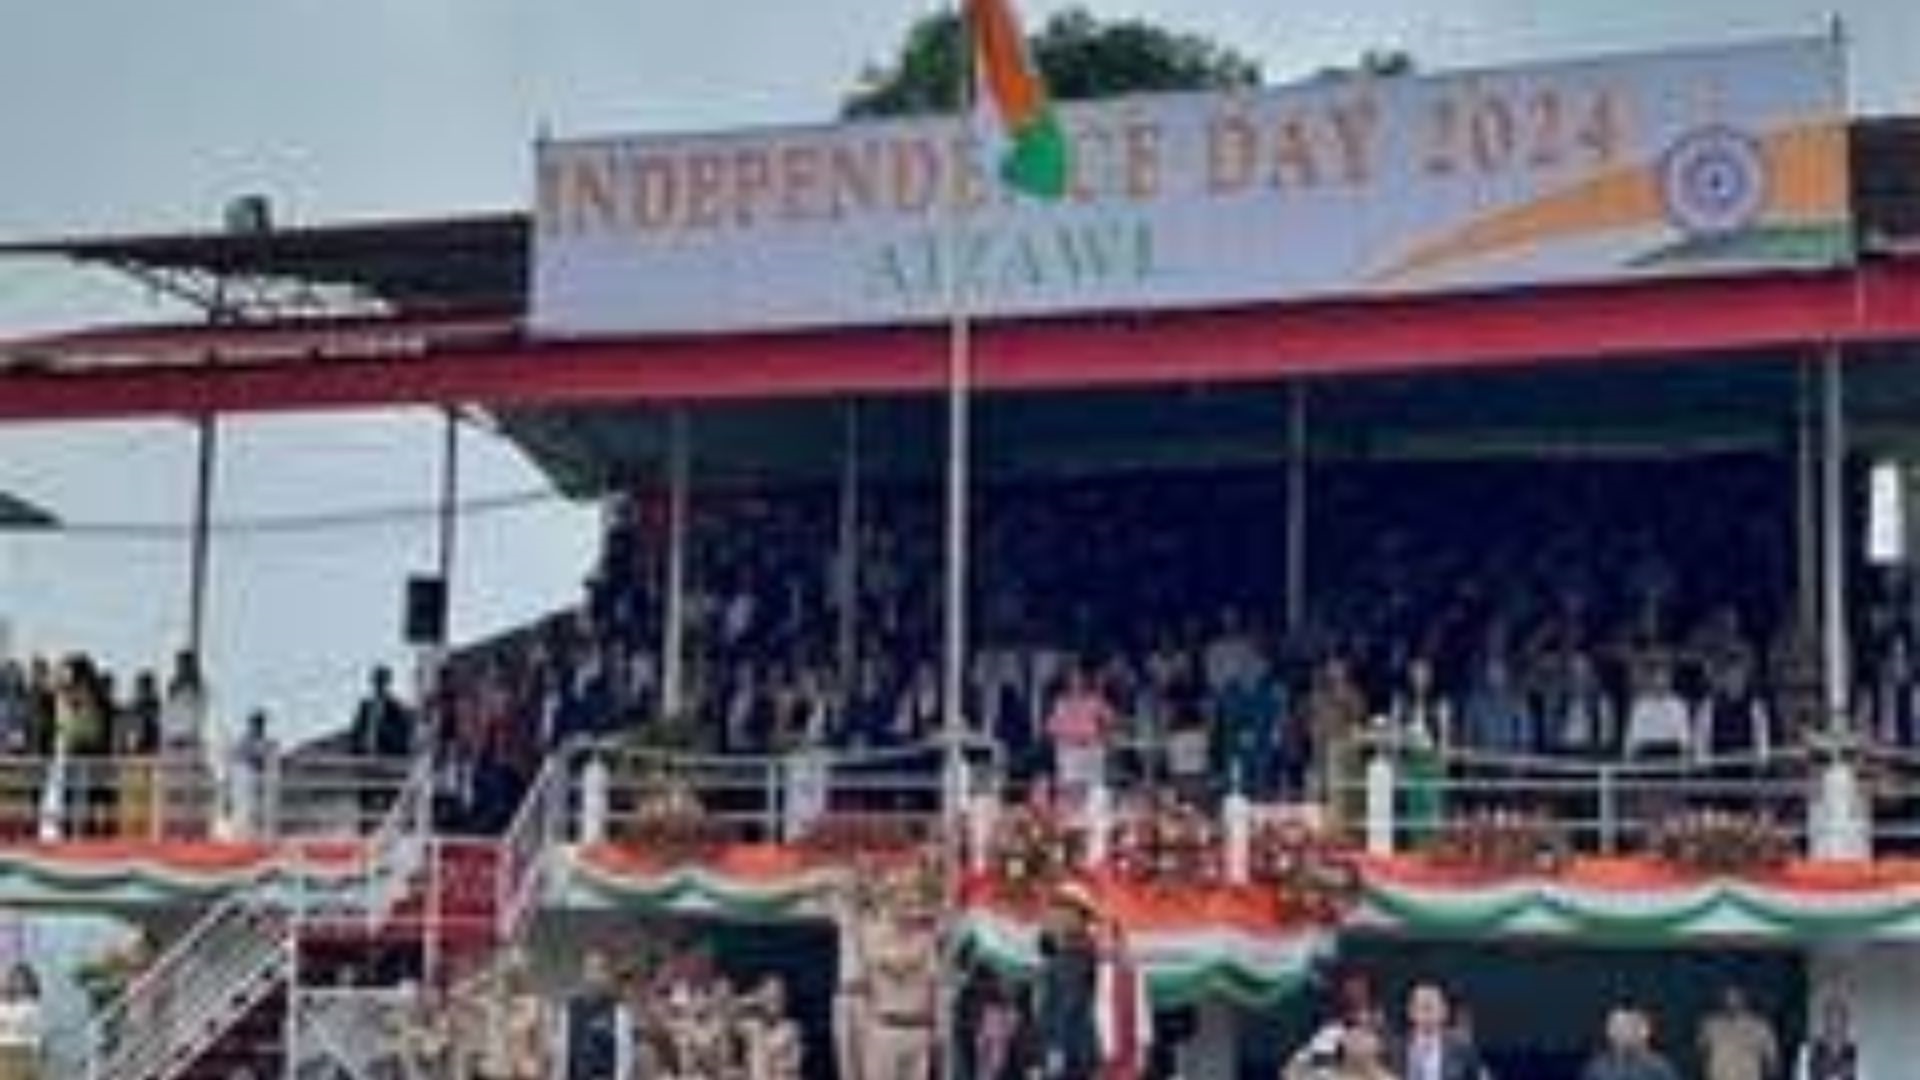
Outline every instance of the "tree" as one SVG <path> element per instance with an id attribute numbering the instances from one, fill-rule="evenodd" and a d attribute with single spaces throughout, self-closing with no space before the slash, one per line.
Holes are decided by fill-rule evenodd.
<path id="1" fill-rule="evenodd" d="M 1198 35 L 1173 31 L 1137 20 L 1104 21 L 1077 7 L 1054 15 L 1029 42 L 1034 58 L 1055 98 L 1065 100 L 1093 99 L 1133 92 L 1212 89 L 1255 86 L 1262 82 L 1259 64 L 1241 53 Z M 957 107 L 963 51 L 960 20 L 952 11 L 925 16 L 909 28 L 897 60 L 888 66 L 870 66 L 863 74 L 860 85 L 844 102 L 842 112 L 847 117 L 895 116 L 950 112 Z"/>

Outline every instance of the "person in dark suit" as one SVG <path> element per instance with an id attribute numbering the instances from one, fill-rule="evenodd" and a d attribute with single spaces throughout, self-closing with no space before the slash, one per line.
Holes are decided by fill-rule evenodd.
<path id="1" fill-rule="evenodd" d="M 1085 890 L 1074 882 L 1061 887 L 1039 946 L 1041 961 L 1037 990 L 1037 1033 L 1042 1050 L 1042 1075 L 1048 1080 L 1091 1080 L 1099 1070 L 1101 1053 L 1095 1015 L 1099 962 L 1098 946 L 1093 933 L 1094 904 Z"/>
<path id="2" fill-rule="evenodd" d="M 1408 998 L 1408 1030 L 1394 1054 L 1394 1074 L 1404 1080 L 1481 1080 L 1485 1074 L 1479 1054 L 1473 1043 L 1451 1027 L 1449 1001 L 1441 988 L 1431 983 L 1420 983 L 1413 988 Z"/>

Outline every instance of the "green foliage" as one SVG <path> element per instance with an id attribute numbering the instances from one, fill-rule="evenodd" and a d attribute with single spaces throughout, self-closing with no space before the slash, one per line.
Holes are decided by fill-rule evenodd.
<path id="1" fill-rule="evenodd" d="M 1053 16 L 1030 41 L 1031 52 L 1052 94 L 1059 100 L 1093 99 L 1135 92 L 1218 89 L 1259 85 L 1261 78 L 1259 64 L 1239 52 L 1198 35 L 1172 31 L 1137 20 L 1104 21 L 1077 7 Z M 844 117 L 903 116 L 950 112 L 957 106 L 963 53 L 959 17 L 948 12 L 924 17 L 909 28 L 898 58 L 889 65 L 868 67 L 859 86 L 843 103 Z"/>

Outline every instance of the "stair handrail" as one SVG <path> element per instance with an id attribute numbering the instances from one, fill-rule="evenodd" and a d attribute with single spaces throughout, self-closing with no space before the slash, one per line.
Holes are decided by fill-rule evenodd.
<path id="1" fill-rule="evenodd" d="M 568 745 L 549 754 L 499 843 L 500 863 L 497 876 L 496 933 L 498 942 L 505 947 L 517 941 L 540 899 L 552 870 L 552 863 L 564 832 L 569 797 L 573 747 Z"/>
<path id="2" fill-rule="evenodd" d="M 433 756 L 424 753 L 416 758 L 403 784 L 378 827 L 361 846 L 358 889 L 361 894 L 362 915 L 370 932 L 380 929 L 405 894 L 408 882 L 424 866 L 432 833 L 435 777 Z"/>
<path id="3" fill-rule="evenodd" d="M 309 988 L 297 990 L 288 1003 L 295 1033 L 287 1048 L 290 1076 L 322 1057 L 359 1080 L 378 1075 L 372 1068 L 383 1056 L 393 1054 L 393 1032 L 370 1032 L 362 1026 L 370 1014 L 368 1006 L 391 1008 L 407 1004 L 403 991 L 373 987 Z M 344 1017 L 340 1008 L 316 1008 L 316 1006 L 358 1006 L 358 1010 Z M 353 1024 L 343 1031 L 343 1024 Z"/>
<path id="4" fill-rule="evenodd" d="M 112 1032 L 131 1032 L 129 1021 L 136 1007 L 158 1001 L 165 990 L 192 987 L 191 976 L 203 969 L 204 959 L 196 954 L 220 932 L 242 920 L 257 920 L 274 928 L 273 934 L 260 934 L 264 956 L 293 947 L 292 929 L 284 911 L 270 901 L 257 885 L 228 895 L 201 917 L 182 937 L 159 954 L 146 969 L 135 976 L 117 997 L 89 1020 L 85 1037 L 89 1080 L 105 1080 L 109 1057 L 138 1042 L 142 1045 L 164 1040 L 183 1026 L 173 1023 L 159 1030 L 144 1028 L 117 1042 L 111 1039 Z M 192 1014 L 201 1001 L 188 994 L 178 1000 L 166 999 L 172 1019 Z"/>

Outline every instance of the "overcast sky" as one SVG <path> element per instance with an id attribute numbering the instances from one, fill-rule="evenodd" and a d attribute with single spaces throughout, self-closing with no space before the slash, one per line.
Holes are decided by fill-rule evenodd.
<path id="1" fill-rule="evenodd" d="M 886 57 L 904 24 L 937 5 L 920 0 L 10 0 L 0 35 L 0 237 L 208 226 L 235 193 L 266 192 L 283 222 L 522 206 L 529 187 L 533 134 L 714 127 L 818 119 L 828 114 L 863 63 Z M 1428 69 L 1821 31 L 1838 12 L 1852 38 L 1855 111 L 1920 111 L 1920 3 L 1909 0 L 1139 0 L 1090 4 L 1101 15 L 1140 15 L 1214 36 L 1256 56 L 1276 81 L 1351 59 L 1368 47 L 1405 47 Z M 211 662 L 227 711 L 269 705 L 287 726 L 310 730 L 338 720 L 368 659 L 393 652 L 401 576 L 431 561 L 431 523 L 421 518 L 306 535 L 251 531 L 222 537 Z M 0 593 L 13 608 L 16 646 L 95 649 L 122 666 L 159 658 L 180 634 L 185 552 L 177 534 L 129 540 L 95 534 L 0 544 Z M 219 513 L 240 519 L 423 503 L 432 492 L 438 431 L 429 417 L 411 414 L 236 422 L 227 441 Z M 182 426 L 162 424 L 0 429 L 0 487 L 38 498 L 75 523 L 179 524 L 186 507 L 193 448 Z M 476 634 L 570 600 L 593 547 L 593 513 L 548 501 L 473 522 L 455 629 Z M 110 314 L 163 315 L 164 309 L 36 270 L 0 269 L 0 331 Z M 510 450 L 476 436 L 468 477 L 474 494 L 529 491 L 540 481 Z M 1030 20 L 1065 5 L 1029 2 Z"/>

